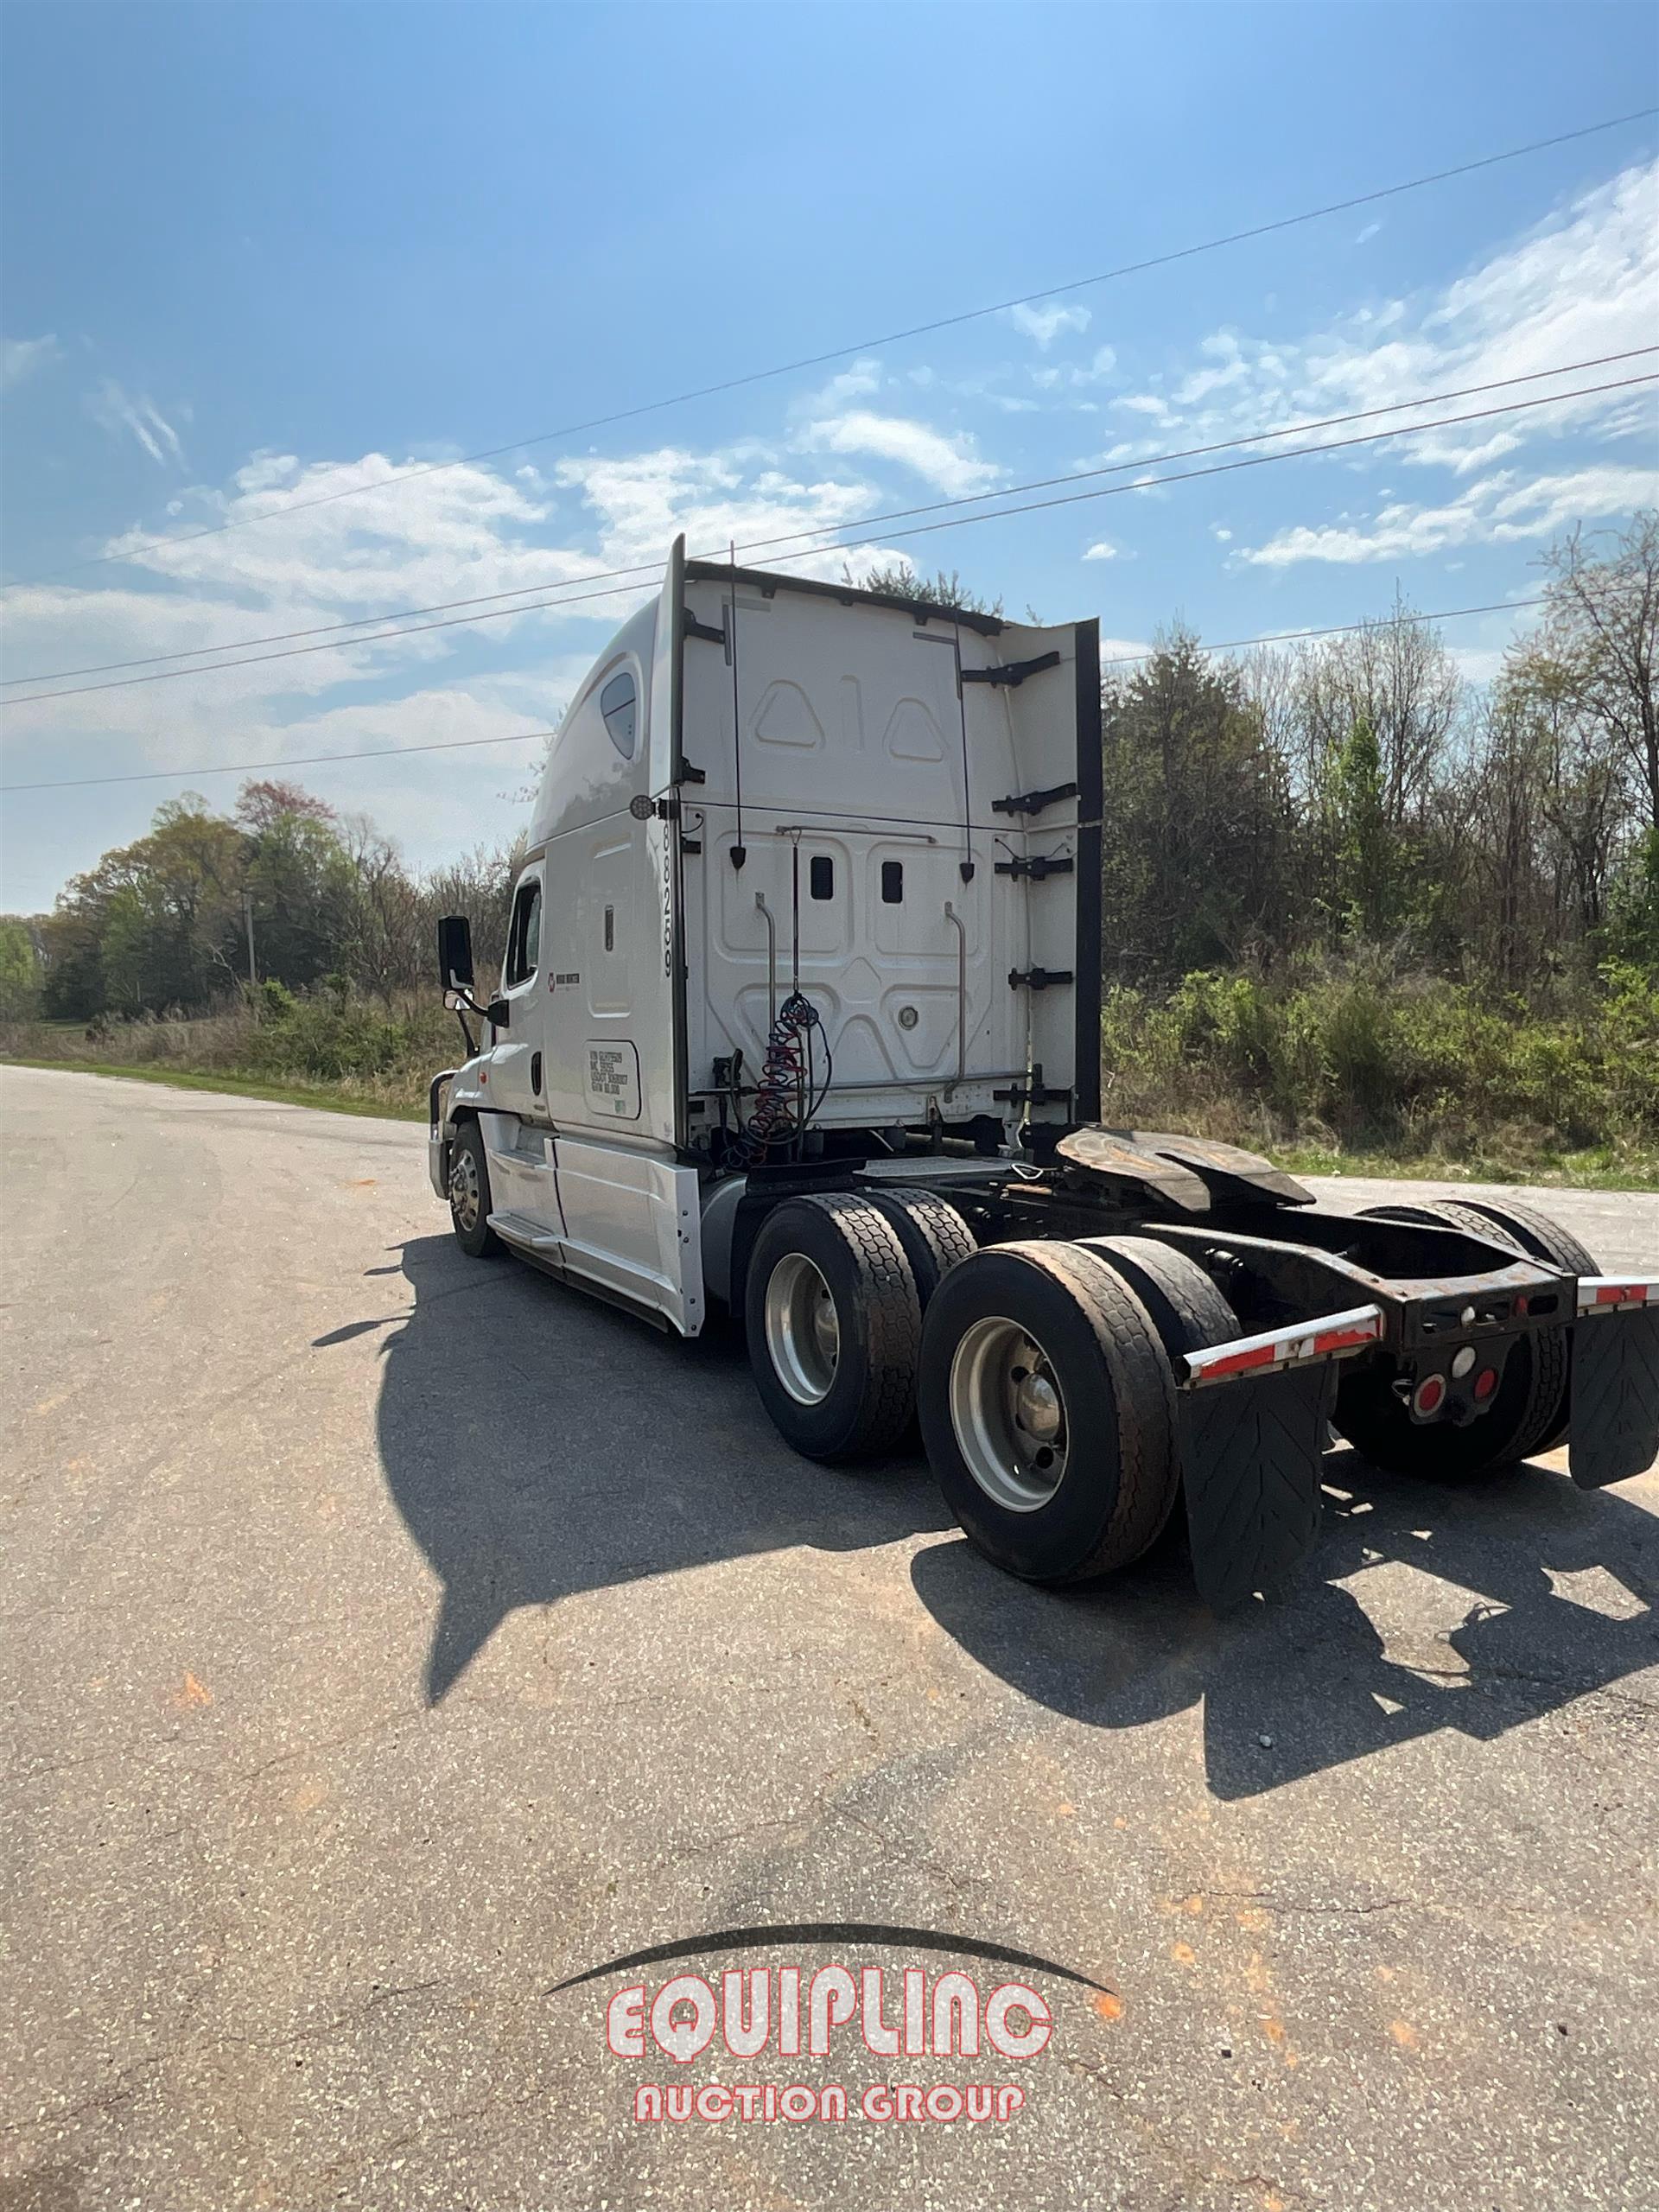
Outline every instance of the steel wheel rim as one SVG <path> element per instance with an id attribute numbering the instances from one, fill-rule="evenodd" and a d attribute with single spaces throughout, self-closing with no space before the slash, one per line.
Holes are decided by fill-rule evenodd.
<path id="1" fill-rule="evenodd" d="M 834 1385 L 839 1361 L 840 1324 L 832 1294 L 822 1272 L 804 1253 L 786 1253 L 774 1266 L 766 1285 L 764 1314 L 766 1342 L 772 1365 L 785 1389 L 798 1403 L 810 1406 L 823 1402 Z"/>
<path id="2" fill-rule="evenodd" d="M 1001 1316 L 977 1320 L 965 1331 L 953 1355 L 949 1383 L 949 1407 L 956 1441 L 970 1476 L 993 1502 L 1010 1512 L 1036 1511 L 1052 1499 L 1065 1472 L 1068 1452 L 1065 1407 L 1051 1363 L 1040 1344 L 1022 1325 Z"/>
<path id="3" fill-rule="evenodd" d="M 479 1218 L 481 1197 L 477 1162 L 469 1147 L 458 1146 L 453 1156 L 450 1176 L 450 1201 L 454 1224 L 465 1234 L 469 1234 L 475 1229 Z"/>

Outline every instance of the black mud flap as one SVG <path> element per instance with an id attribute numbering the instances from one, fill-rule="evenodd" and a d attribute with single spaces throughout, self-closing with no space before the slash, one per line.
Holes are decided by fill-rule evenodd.
<path id="1" fill-rule="evenodd" d="M 1575 1485 L 1596 1490 L 1645 1471 L 1659 1455 L 1659 1306 L 1580 1318 L 1573 1332 L 1568 1467 Z"/>
<path id="2" fill-rule="evenodd" d="M 1199 1592 L 1215 1611 L 1225 1611 L 1286 1580 L 1314 1549 L 1320 1525 L 1320 1476 L 1334 1370 L 1322 1363 L 1184 1391 L 1179 1395 L 1179 1437 L 1194 1573 Z"/>

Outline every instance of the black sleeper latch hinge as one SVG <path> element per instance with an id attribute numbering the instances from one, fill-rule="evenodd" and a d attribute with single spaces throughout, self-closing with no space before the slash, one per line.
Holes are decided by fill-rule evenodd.
<path id="1" fill-rule="evenodd" d="M 683 608 L 683 630 L 686 636 L 723 645 L 727 642 L 724 626 L 717 627 L 702 623 L 693 615 L 689 608 Z"/>
<path id="2" fill-rule="evenodd" d="M 992 801 L 992 810 L 1014 816 L 1040 813 L 1049 806 L 1065 798 L 1079 796 L 1078 784 L 1073 781 L 1046 789 L 1033 791 L 1028 793 L 1011 795 Z"/>
<path id="3" fill-rule="evenodd" d="M 1057 858 L 1044 855 L 1033 857 L 1019 857 L 995 862 L 995 874 L 1016 879 L 1027 877 L 1039 882 L 1051 875 L 1071 874 L 1074 869 L 1074 860 L 1069 856 Z"/>
<path id="4" fill-rule="evenodd" d="M 1029 677 L 1058 664 L 1062 657 L 1057 650 L 1022 662 L 981 669 L 963 668 L 961 672 L 963 682 L 1017 687 Z"/>
<path id="5" fill-rule="evenodd" d="M 1010 969 L 1007 981 L 1011 988 L 1025 987 L 1039 992 L 1052 986 L 1071 985 L 1075 980 L 1074 970 L 1051 970 L 1040 966 L 1034 966 L 1028 970 Z"/>
<path id="6" fill-rule="evenodd" d="M 1026 1105 L 1039 1107 L 1048 1103 L 1068 1102 L 1071 1095 L 1069 1089 L 1052 1089 L 1045 1084 L 1040 1064 L 1033 1063 L 1031 1068 L 1029 1084 L 1015 1083 L 1007 1089 L 993 1090 L 993 1101 L 1007 1103 L 1016 1107 Z"/>

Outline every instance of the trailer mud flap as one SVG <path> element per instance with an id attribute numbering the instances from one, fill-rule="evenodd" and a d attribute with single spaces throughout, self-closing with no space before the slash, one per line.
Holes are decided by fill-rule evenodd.
<path id="1" fill-rule="evenodd" d="M 1179 1441 L 1194 1574 L 1200 1594 L 1218 1612 L 1236 1607 L 1255 1592 L 1269 1590 L 1291 1576 L 1315 1548 L 1320 1524 L 1320 1473 L 1334 1373 L 1329 1363 L 1288 1368 L 1179 1395 Z"/>
<path id="2" fill-rule="evenodd" d="M 1595 1490 L 1644 1472 L 1659 1455 L 1659 1304 L 1631 1305 L 1621 1310 L 1598 1311 L 1581 1316 L 1573 1332 L 1568 1470 L 1577 1487 Z"/>

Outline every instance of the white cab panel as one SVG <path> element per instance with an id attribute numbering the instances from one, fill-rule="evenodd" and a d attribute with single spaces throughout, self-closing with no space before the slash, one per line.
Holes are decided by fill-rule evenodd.
<path id="1" fill-rule="evenodd" d="M 562 1135 L 557 1143 L 560 1197 L 566 1226 L 558 1255 L 569 1272 L 620 1292 L 666 1317 L 681 1333 L 696 1334 L 704 1318 L 696 1171 L 676 1166 L 654 1152 Z"/>

